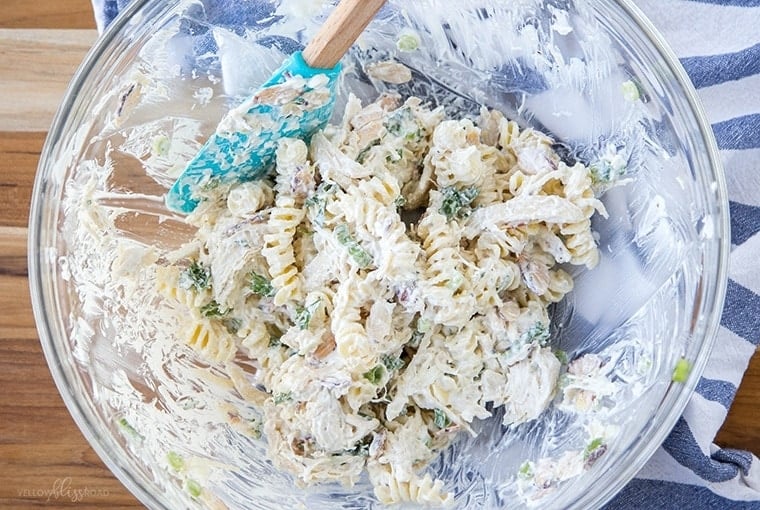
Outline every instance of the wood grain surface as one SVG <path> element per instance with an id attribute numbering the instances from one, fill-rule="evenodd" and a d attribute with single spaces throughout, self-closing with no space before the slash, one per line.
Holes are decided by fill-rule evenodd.
<path id="1" fill-rule="evenodd" d="M 143 507 L 113 476 L 89 446 L 69 415 L 54 385 L 42 352 L 32 316 L 27 277 L 26 248 L 28 209 L 37 162 L 50 121 L 72 74 L 96 36 L 88 0 L 1 0 L 0 5 L 0 311 L 0 439 L 0 508 L 24 508 L 131 509 Z M 747 449 L 760 455 L 760 356 L 756 355 L 752 361 L 725 423 L 716 440 L 720 446 Z"/>

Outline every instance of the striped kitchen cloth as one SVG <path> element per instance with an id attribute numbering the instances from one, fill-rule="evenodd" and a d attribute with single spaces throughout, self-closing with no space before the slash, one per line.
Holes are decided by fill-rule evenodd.
<path id="1" fill-rule="evenodd" d="M 678 56 L 698 91 L 717 139 L 725 168 L 730 200 L 732 248 L 727 295 L 720 331 L 712 356 L 689 404 L 670 435 L 644 468 L 605 508 L 609 510 L 650 509 L 760 509 L 760 460 L 750 452 L 719 448 L 713 441 L 727 414 L 750 358 L 760 343 L 760 270 L 756 270 L 756 262 L 760 256 L 760 0 L 634 0 L 660 31 Z M 130 0 L 92 0 L 98 28 L 102 31 Z M 214 0 L 223 5 L 237 0 Z M 244 16 L 254 14 L 238 11 L 237 15 Z M 760 454 L 759 443 L 752 448 Z"/>
<path id="2" fill-rule="evenodd" d="M 757 266 L 760 250 L 760 0 L 634 0 L 670 44 L 696 87 L 717 140 L 725 170 L 730 202 L 732 251 L 730 256 L 728 289 L 720 329 L 711 358 L 691 400 L 672 432 L 641 472 L 607 506 L 607 510 L 630 509 L 760 509 L 760 460 L 750 452 L 721 448 L 712 443 L 724 420 L 749 361 L 760 343 L 760 271 Z M 754 454 L 760 453 L 760 444 L 753 445 Z"/>

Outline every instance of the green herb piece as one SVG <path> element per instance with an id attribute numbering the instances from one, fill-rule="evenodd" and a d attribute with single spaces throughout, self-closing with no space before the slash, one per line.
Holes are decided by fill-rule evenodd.
<path id="1" fill-rule="evenodd" d="M 372 436 L 369 436 L 356 443 L 355 447 L 351 449 L 346 451 L 347 454 L 355 456 L 362 456 L 364 457 L 369 456 L 369 449 L 372 442 Z"/>
<path id="2" fill-rule="evenodd" d="M 334 193 L 337 188 L 334 183 L 323 181 L 317 188 L 314 194 L 305 200 L 305 206 L 316 210 L 313 216 L 312 222 L 319 227 L 323 227 L 326 212 L 327 202 L 327 195 Z"/>
<path id="3" fill-rule="evenodd" d="M 292 400 L 292 392 L 283 392 L 285 393 L 281 393 L 275 394 L 273 398 L 274 404 L 278 405 Z"/>
<path id="4" fill-rule="evenodd" d="M 188 268 L 183 271 L 180 276 L 179 283 L 180 287 L 186 290 L 193 288 L 199 291 L 208 288 L 210 285 L 210 270 L 204 266 L 202 262 L 198 261 L 193 261 Z"/>
<path id="5" fill-rule="evenodd" d="M 404 149 L 402 148 L 394 151 L 388 152 L 385 159 L 386 163 L 391 164 L 401 161 L 404 157 Z"/>
<path id="6" fill-rule="evenodd" d="M 384 124 L 384 126 L 389 134 L 396 136 L 403 136 L 406 138 L 411 133 L 420 132 L 420 128 L 415 119 L 412 110 L 408 106 L 404 106 L 393 111 L 388 117 Z"/>
<path id="7" fill-rule="evenodd" d="M 537 322 L 527 330 L 529 331 L 524 332 L 521 337 L 521 342 L 525 344 L 537 343 L 543 347 L 549 339 L 550 333 L 547 326 L 540 322 Z"/>
<path id="8" fill-rule="evenodd" d="M 434 411 L 434 423 L 438 428 L 443 429 L 447 428 L 451 424 L 450 420 L 443 410 L 436 408 Z"/>
<path id="9" fill-rule="evenodd" d="M 568 387 L 571 381 L 567 373 L 562 373 L 558 379 L 557 386 L 560 390 L 563 390 Z"/>
<path id="10" fill-rule="evenodd" d="M 216 300 L 212 300 L 207 304 L 202 306 L 199 310 L 202 316 L 210 318 L 215 317 L 222 317 L 229 313 L 230 310 L 223 310 L 220 305 Z"/>
<path id="11" fill-rule="evenodd" d="M 408 343 L 408 345 L 414 348 L 418 347 L 419 346 L 421 341 L 424 337 L 425 333 L 422 332 L 418 330 L 415 330 L 412 334 L 412 335 Z"/>
<path id="12" fill-rule="evenodd" d="M 367 372 L 363 374 L 363 377 L 373 384 L 375 385 L 379 384 L 382 379 L 385 372 L 385 367 L 381 364 L 379 364 Z"/>
<path id="13" fill-rule="evenodd" d="M 158 135 L 152 139 L 151 148 L 151 154 L 157 156 L 164 157 L 168 155 L 170 147 L 170 142 L 169 138 L 165 135 Z"/>
<path id="14" fill-rule="evenodd" d="M 552 351 L 554 352 L 553 353 L 558 360 L 559 360 L 562 365 L 567 365 L 567 364 L 569 360 L 566 352 L 562 350 L 556 349 Z"/>
<path id="15" fill-rule="evenodd" d="M 189 478 L 186 482 L 185 487 L 188 493 L 194 498 L 198 498 L 202 492 L 202 488 L 199 483 Z"/>
<path id="16" fill-rule="evenodd" d="M 394 201 L 394 205 L 395 205 L 397 209 L 403 208 L 406 204 L 407 200 L 403 195 L 399 195 Z"/>
<path id="17" fill-rule="evenodd" d="M 408 32 L 400 35 L 396 42 L 396 46 L 399 51 L 406 52 L 410 52 L 414 51 L 418 49 L 420 45 L 420 40 L 419 36 L 413 33 L 408 33 Z"/>
<path id="18" fill-rule="evenodd" d="M 282 344 L 280 340 L 281 336 L 271 335 L 270 336 L 270 340 L 268 345 L 270 348 L 279 347 L 282 345 Z"/>
<path id="19" fill-rule="evenodd" d="M 229 334 L 234 335 L 238 333 L 242 324 L 241 320 L 236 318 L 225 318 L 222 320 L 222 324 L 225 328 Z"/>
<path id="20" fill-rule="evenodd" d="M 674 382 L 682 383 L 686 382 L 691 371 L 692 366 L 690 362 L 684 358 L 680 358 L 677 362 L 675 366 L 671 377 Z"/>
<path id="21" fill-rule="evenodd" d="M 611 153 L 606 154 L 599 160 L 589 166 L 589 174 L 594 185 L 603 185 L 611 183 L 626 174 L 627 170 L 626 161 L 622 156 L 614 151 L 609 152 Z"/>
<path id="22" fill-rule="evenodd" d="M 446 287 L 454 291 L 458 290 L 462 285 L 465 281 L 465 276 L 459 271 L 455 269 L 447 275 L 449 276 Z"/>
<path id="23" fill-rule="evenodd" d="M 118 419 L 118 424 L 122 429 L 125 432 L 132 437 L 141 439 L 144 437 L 124 418 Z"/>
<path id="24" fill-rule="evenodd" d="M 587 460 L 592 457 L 595 452 L 604 446 L 604 441 L 601 437 L 597 437 L 588 444 L 584 450 L 584 459 Z"/>
<path id="25" fill-rule="evenodd" d="M 349 254 L 361 268 L 367 268 L 371 266 L 373 260 L 371 255 L 361 247 L 359 243 L 350 233 L 347 224 L 340 224 L 335 229 L 335 233 L 339 243 L 346 247 Z"/>
<path id="26" fill-rule="evenodd" d="M 309 325 L 314 313 L 317 309 L 321 302 L 321 299 L 318 299 L 313 302 L 305 306 L 298 305 L 296 308 L 296 314 L 294 320 L 295 324 L 302 330 L 308 329 Z"/>
<path id="27" fill-rule="evenodd" d="M 641 98 L 641 93 L 638 86 L 633 80 L 628 80 L 622 83 L 621 87 L 624 99 L 628 101 L 633 102 Z"/>
<path id="28" fill-rule="evenodd" d="M 376 139 L 372 141 L 357 154 L 356 161 L 362 165 L 367 156 L 373 147 L 380 145 L 381 141 L 380 139 Z"/>
<path id="29" fill-rule="evenodd" d="M 439 211 L 441 214 L 445 215 L 448 221 L 457 218 L 461 219 L 467 217 L 471 212 L 471 204 L 479 194 L 479 190 L 474 186 L 462 189 L 458 189 L 452 186 L 442 188 L 441 192 L 443 199 Z"/>
<path id="30" fill-rule="evenodd" d="M 534 474 L 533 463 L 530 461 L 525 461 L 520 467 L 518 471 L 518 477 L 525 480 L 533 478 Z"/>
<path id="31" fill-rule="evenodd" d="M 175 472 L 179 472 L 183 470 L 185 465 L 185 462 L 183 457 L 177 453 L 173 451 L 169 451 L 167 454 L 167 460 L 170 466 Z"/>
<path id="32" fill-rule="evenodd" d="M 250 290 L 255 294 L 264 297 L 274 297 L 275 291 L 269 279 L 257 273 L 252 271 L 248 277 Z"/>
<path id="33" fill-rule="evenodd" d="M 417 330 L 423 333 L 429 332 L 432 327 L 432 323 L 430 321 L 423 319 L 418 319 L 416 326 L 417 326 Z"/>
<path id="34" fill-rule="evenodd" d="M 396 356 L 392 356 L 387 354 L 381 356 L 381 362 L 390 373 L 394 371 L 402 368 L 405 364 L 403 360 Z"/>

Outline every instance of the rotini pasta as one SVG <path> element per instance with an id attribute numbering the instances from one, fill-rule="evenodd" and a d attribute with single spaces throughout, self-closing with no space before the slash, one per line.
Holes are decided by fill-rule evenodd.
<path id="1" fill-rule="evenodd" d="M 317 132 L 310 141 L 282 140 L 276 155 L 274 179 L 211 189 L 188 221 L 199 228 L 193 243 L 161 261 L 156 270 L 159 294 L 189 320 L 179 335 L 198 355 L 227 373 L 235 390 L 262 414 L 264 436 L 274 465 L 293 474 L 301 485 L 339 480 L 351 486 L 367 470 L 379 502 L 446 505 L 454 501 L 444 484 L 423 469 L 462 430 L 473 434 L 472 421 L 490 417 L 493 408 L 504 407 L 504 425 L 534 420 L 548 405 L 556 392 L 560 363 L 548 345 L 550 323 L 547 308 L 573 290 L 573 279 L 559 264 L 595 266 L 600 258 L 591 227 L 592 215 L 606 212 L 594 193 L 588 170 L 583 165 L 567 166 L 557 156 L 548 137 L 506 119 L 501 113 L 483 109 L 477 123 L 468 119 L 444 119 L 443 109 L 430 110 L 416 97 L 405 101 L 389 93 L 363 108 L 356 98 L 349 98 L 342 124 Z"/>
<path id="2" fill-rule="evenodd" d="M 225 362 L 231 360 L 237 350 L 233 337 L 220 326 L 207 320 L 201 320 L 189 324 L 183 335 L 185 337 L 186 343 L 196 350 L 204 357 L 212 361 L 219 362 Z"/>

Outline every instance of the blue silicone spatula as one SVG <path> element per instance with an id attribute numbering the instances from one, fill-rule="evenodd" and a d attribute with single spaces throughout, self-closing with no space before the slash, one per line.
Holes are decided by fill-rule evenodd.
<path id="1" fill-rule="evenodd" d="M 303 51 L 293 53 L 260 89 L 240 105 L 226 114 L 213 134 L 186 167 L 166 196 L 166 205 L 173 211 L 186 214 L 192 212 L 199 202 L 195 194 L 199 187 L 209 183 L 224 183 L 259 179 L 267 173 L 274 159 L 278 140 L 286 137 L 309 139 L 313 133 L 325 126 L 332 114 L 337 93 L 337 84 L 341 69 L 340 60 L 387 0 L 341 0 L 314 38 Z M 320 101 L 314 101 L 315 94 L 322 92 Z"/>

